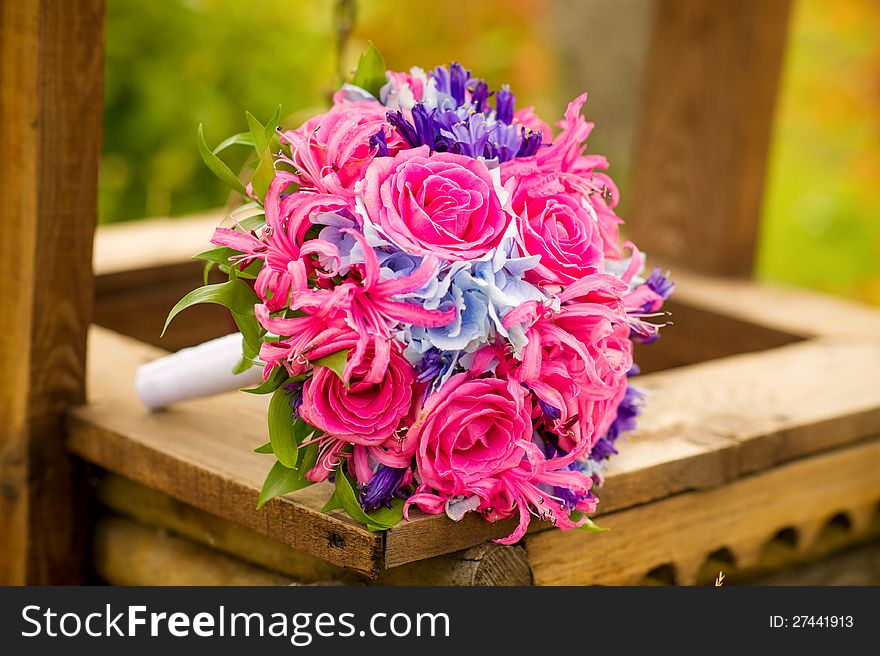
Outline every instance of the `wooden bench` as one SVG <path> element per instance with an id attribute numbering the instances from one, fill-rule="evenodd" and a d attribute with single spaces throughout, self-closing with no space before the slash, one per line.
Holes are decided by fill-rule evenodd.
<path id="1" fill-rule="evenodd" d="M 189 402 L 151 414 L 135 399 L 132 382 L 135 368 L 163 352 L 230 331 L 233 327 L 217 313 L 183 315 L 164 342 L 156 339 L 168 307 L 200 281 L 201 267 L 187 258 L 207 240 L 218 214 L 99 228 L 92 261 L 101 82 L 101 1 L 44 2 L 38 7 L 4 5 L 0 13 L 0 53 L 4 83 L 0 106 L 0 166 L 12 190 L 12 202 L 3 204 L 0 295 L 9 311 L 0 316 L 0 554 L 0 582 L 58 583 L 82 581 L 93 570 L 104 581 L 121 584 L 267 584 L 328 582 L 403 584 L 530 584 L 709 583 L 723 570 L 733 582 L 820 557 L 879 536 L 880 532 L 880 312 L 845 301 L 748 280 L 788 2 L 659 0 L 655 19 L 630 230 L 656 260 L 672 269 L 678 288 L 671 306 L 675 320 L 659 344 L 638 353 L 646 373 L 637 382 L 652 395 L 639 427 L 610 465 L 597 522 L 613 530 L 599 534 L 557 531 L 536 522 L 519 546 L 502 547 L 487 541 L 510 532 L 510 523 L 419 514 L 384 533 L 371 533 L 338 511 L 320 513 L 330 488 L 320 484 L 274 500 L 256 512 L 256 499 L 271 460 L 252 451 L 266 440 L 265 399 L 236 393 Z"/>

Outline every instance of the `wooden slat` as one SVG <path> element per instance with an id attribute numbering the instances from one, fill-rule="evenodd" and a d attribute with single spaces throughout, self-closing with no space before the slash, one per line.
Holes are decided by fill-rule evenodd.
<path id="1" fill-rule="evenodd" d="M 195 542 L 273 571 L 281 572 L 301 583 L 313 583 L 327 581 L 349 584 L 377 583 L 384 585 L 531 585 L 531 573 L 523 548 L 484 543 L 464 551 L 428 559 L 384 571 L 373 581 L 351 570 L 331 565 L 325 561 L 225 519 L 198 509 L 153 489 L 112 474 L 106 474 L 101 479 L 96 493 L 99 502 L 117 514 L 132 518 L 139 524 L 161 527 Z"/>
<path id="2" fill-rule="evenodd" d="M 687 265 L 698 271 L 744 276 L 751 275 L 766 165 L 766 159 L 790 5 L 787 0 L 658 0 L 655 9 L 655 23 L 647 60 L 645 88 L 637 147 L 632 206 L 626 228 L 642 249 L 664 260 Z"/>
<path id="3" fill-rule="evenodd" d="M 160 490 L 193 505 L 235 521 L 333 563 L 375 575 L 382 564 L 382 534 L 369 532 L 338 510 L 328 514 L 319 512 L 331 495 L 330 485 L 317 485 L 269 502 L 260 512 L 255 510 L 260 488 L 271 465 L 271 459 L 252 452 L 267 440 L 265 397 L 234 393 L 187 403 L 159 412 L 149 413 L 135 397 L 132 384 L 135 367 L 164 353 L 160 350 L 95 328 L 90 339 L 89 404 L 71 413 L 69 444 L 73 451 L 103 467 Z"/>
<path id="4" fill-rule="evenodd" d="M 195 345 L 237 330 L 227 312 L 219 306 L 203 305 L 193 308 L 182 315 L 172 324 L 164 337 L 160 336 L 168 312 L 180 298 L 203 283 L 204 262 L 193 260 L 192 256 L 211 247 L 210 240 L 214 228 L 223 221 L 225 214 L 221 209 L 201 214 L 171 218 L 154 218 L 131 222 L 99 226 L 96 232 L 93 264 L 96 276 L 96 294 L 95 323 L 139 340 L 173 350 Z M 222 282 L 225 278 L 215 270 L 209 282 Z"/>
<path id="5" fill-rule="evenodd" d="M 677 285 L 673 300 L 690 308 L 698 308 L 708 313 L 725 316 L 733 320 L 775 331 L 780 335 L 789 335 L 800 339 L 827 336 L 858 337 L 880 337 L 880 310 L 848 299 L 783 285 L 702 275 L 677 267 L 672 275 Z M 667 335 L 674 334 L 679 324 L 677 317 L 672 315 L 676 327 L 667 331 Z M 738 339 L 736 334 L 727 334 L 726 339 Z"/>
<path id="6" fill-rule="evenodd" d="M 171 218 L 159 217 L 124 223 L 103 225 L 96 231 L 93 261 L 95 276 L 105 276 L 138 270 L 177 265 L 191 260 L 193 255 L 211 248 L 210 240 L 214 230 L 224 219 L 225 213 L 219 209 L 198 214 Z"/>
<path id="7" fill-rule="evenodd" d="M 0 6 L 0 175 L 4 194 L 0 209 L 0 303 L 0 495 L 0 583 L 74 583 L 82 577 L 84 524 L 73 506 L 81 497 L 76 493 L 73 466 L 62 447 L 63 414 L 67 407 L 83 401 L 86 334 L 92 311 L 91 251 L 96 212 L 98 158 L 101 140 L 103 64 L 103 0 L 35 0 L 31 2 L 3 2 Z"/>
<path id="8" fill-rule="evenodd" d="M 91 404 L 72 413 L 70 447 L 90 461 L 335 564 L 350 567 L 375 576 L 380 570 L 462 549 L 510 532 L 511 520 L 493 526 L 472 515 L 456 525 L 445 517 L 416 514 L 382 536 L 367 532 L 337 511 L 327 516 L 318 511 L 330 492 L 321 484 L 272 502 L 260 513 L 252 509 L 271 459 L 249 452 L 265 440 L 265 398 L 236 394 L 184 403 L 166 411 L 149 414 L 134 398 L 131 383 L 135 366 L 157 355 L 158 350 L 96 328 L 92 333 Z M 652 393 L 638 434 L 625 442 L 609 469 L 599 508 L 604 513 L 690 490 L 718 486 L 747 473 L 874 435 L 880 425 L 880 342 L 836 338 L 800 343 L 761 353 L 744 355 L 642 377 L 640 384 Z"/>
<path id="9" fill-rule="evenodd" d="M 100 519 L 97 524 L 94 539 L 94 562 L 96 571 L 103 580 L 113 585 L 138 586 L 270 586 L 291 584 L 289 577 L 257 567 L 153 527 L 144 526 L 130 520 L 109 516 Z"/>
<path id="10" fill-rule="evenodd" d="M 636 434 L 624 440 L 619 454 L 609 462 L 605 487 L 598 491 L 600 514 L 662 498 L 688 490 L 719 486 L 744 474 L 877 434 L 880 423 L 880 341 L 850 341 L 837 338 L 791 345 L 763 353 L 748 354 L 645 376 L 636 382 L 651 394 Z M 441 516 L 420 516 L 389 531 L 386 541 L 386 565 L 406 563 L 413 555 L 441 553 L 447 541 L 478 535 L 483 531 L 497 537 L 499 531 L 480 526 L 476 517 L 462 529 Z"/>
<path id="11" fill-rule="evenodd" d="M 526 536 L 525 544 L 537 585 L 637 584 L 653 569 L 671 565 L 679 583 L 694 584 L 704 561 L 712 553 L 726 547 L 732 554 L 739 569 L 759 568 L 768 548 L 782 541 L 773 538 L 782 529 L 791 529 L 793 561 L 800 552 L 806 559 L 816 547 L 821 527 L 837 513 L 850 512 L 864 520 L 854 523 L 850 542 L 876 536 L 880 530 L 873 518 L 880 501 L 880 441 L 876 440 L 808 458 L 756 474 L 711 490 L 687 493 L 604 516 L 599 523 L 610 531 L 602 533 L 548 531 Z"/>

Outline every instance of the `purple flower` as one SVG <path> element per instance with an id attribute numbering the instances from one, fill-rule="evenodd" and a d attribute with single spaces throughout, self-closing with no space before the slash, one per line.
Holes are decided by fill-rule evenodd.
<path id="1" fill-rule="evenodd" d="M 372 510 L 384 505 L 390 508 L 392 499 L 404 480 L 406 469 L 387 467 L 380 464 L 370 482 L 360 487 L 359 501 L 365 511 Z"/>
<path id="2" fill-rule="evenodd" d="M 515 104 L 515 96 L 510 90 L 509 85 L 503 85 L 496 95 L 496 119 L 500 122 L 508 125 L 512 124 L 513 120 Z"/>
<path id="3" fill-rule="evenodd" d="M 542 144 L 543 137 L 542 132 L 538 132 L 532 131 L 526 128 L 523 128 L 522 144 L 516 156 L 517 157 L 528 157 L 534 155 L 538 150 Z"/>
<path id="4" fill-rule="evenodd" d="M 621 434 L 635 430 L 637 418 L 645 395 L 629 385 L 618 407 L 616 416 L 605 435 L 596 442 L 590 454 L 589 459 L 598 461 L 606 459 L 617 453 L 615 443 Z"/>
<path id="5" fill-rule="evenodd" d="M 666 301 L 675 290 L 675 283 L 670 280 L 667 276 L 663 274 L 660 267 L 655 267 L 645 283 L 650 289 Z"/>
<path id="6" fill-rule="evenodd" d="M 284 386 L 284 390 L 291 398 L 292 413 L 295 421 L 299 416 L 298 410 L 303 401 L 303 390 L 304 382 L 301 381 L 288 384 Z"/>
<path id="7" fill-rule="evenodd" d="M 371 149 L 376 149 L 376 155 L 382 157 L 388 156 L 389 154 L 386 137 L 383 129 L 379 129 L 377 133 L 372 136 L 369 141 L 369 145 Z"/>
<path id="8" fill-rule="evenodd" d="M 475 78 L 468 87 L 471 92 L 471 103 L 475 111 L 484 114 L 488 113 L 490 109 L 488 102 L 488 98 L 494 93 L 489 90 L 488 85 L 483 81 Z"/>
<path id="9" fill-rule="evenodd" d="M 504 162 L 515 158 L 521 149 L 523 141 L 523 137 L 522 130 L 517 126 L 497 122 L 492 127 L 489 132 L 487 152 L 486 156 L 490 158 L 498 157 L 499 162 Z"/>
<path id="10" fill-rule="evenodd" d="M 538 402 L 541 409 L 544 415 L 548 418 L 554 421 L 559 420 L 561 416 L 561 410 L 558 408 L 548 403 L 539 397 L 538 398 Z"/>
<path id="11" fill-rule="evenodd" d="M 455 103 L 456 107 L 463 105 L 465 101 L 465 91 L 471 78 L 470 72 L 457 62 L 453 62 L 448 68 L 441 66 L 436 67 L 431 73 L 431 77 L 435 80 L 436 87 L 439 92 L 449 95 Z"/>

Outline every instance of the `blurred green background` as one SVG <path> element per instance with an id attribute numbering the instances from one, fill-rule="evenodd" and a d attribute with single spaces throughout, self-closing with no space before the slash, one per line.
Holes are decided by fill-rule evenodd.
<path id="1" fill-rule="evenodd" d="M 195 147 L 195 127 L 202 121 L 209 145 L 245 128 L 244 108 L 265 120 L 280 102 L 290 123 L 325 104 L 337 81 L 335 0 L 154 0 L 107 0 L 107 46 L 104 137 L 100 192 L 100 222 L 187 214 L 224 205 L 227 191 L 202 165 Z M 880 305 L 880 3 L 876 0 L 796 0 L 771 153 L 757 270 L 758 277 L 811 287 Z M 633 130 L 638 117 L 641 72 L 651 15 L 651 0 L 449 0 L 439 3 L 362 0 L 342 68 L 349 69 L 369 39 L 381 49 L 389 66 L 398 70 L 459 60 L 493 85 L 510 82 L 523 105 L 533 104 L 549 123 L 558 119 L 568 100 L 585 89 L 591 92 L 585 113 L 598 124 L 589 148 L 607 155 L 623 193 L 621 212 L 625 219 Z"/>

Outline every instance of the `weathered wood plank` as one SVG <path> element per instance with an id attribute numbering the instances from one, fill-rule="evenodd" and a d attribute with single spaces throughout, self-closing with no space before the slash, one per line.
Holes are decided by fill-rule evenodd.
<path id="1" fill-rule="evenodd" d="M 751 275 L 766 166 L 766 158 L 784 46 L 790 2 L 784 0 L 659 0 L 655 9 L 655 22 L 648 56 L 633 187 L 633 203 L 627 223 L 628 232 L 646 251 L 668 262 L 682 263 L 700 271 L 743 276 Z"/>
<path id="2" fill-rule="evenodd" d="M 258 513 L 252 509 L 270 460 L 249 451 L 265 441 L 265 398 L 235 394 L 185 403 L 164 412 L 148 413 L 134 398 L 131 382 L 136 365 L 153 357 L 161 351 L 96 328 L 92 334 L 91 404 L 72 413 L 70 447 L 86 459 L 208 511 L 336 564 L 376 575 L 380 570 L 463 549 L 510 532 L 510 520 L 492 525 L 473 515 L 456 524 L 444 517 L 417 514 L 381 536 L 367 532 L 339 513 L 324 515 L 318 510 L 329 495 L 328 486 L 318 485 L 277 500 Z M 652 393 L 638 433 L 623 444 L 620 455 L 610 464 L 599 510 L 604 513 L 690 490 L 719 486 L 746 473 L 771 467 L 778 463 L 873 436 L 880 425 L 880 342 L 833 339 L 799 343 L 762 353 L 748 354 L 642 377 L 640 385 Z M 334 535 L 344 538 L 346 548 L 334 547 Z"/>
<path id="3" fill-rule="evenodd" d="M 485 543 L 460 552 L 420 561 L 384 571 L 373 581 L 351 570 L 339 567 L 240 525 L 204 511 L 133 481 L 106 473 L 100 480 L 96 495 L 99 502 L 117 514 L 132 518 L 139 524 L 161 527 L 186 538 L 272 571 L 282 573 L 301 583 L 332 582 L 350 584 L 417 585 L 531 585 L 531 572 L 523 549 Z"/>
<path id="4" fill-rule="evenodd" d="M 801 339 L 832 336 L 853 337 L 867 336 L 880 337 L 880 310 L 851 300 L 812 291 L 777 284 L 696 274 L 681 267 L 675 267 L 673 277 L 677 284 L 674 302 L 756 326 Z M 675 327 L 667 332 L 667 336 L 675 333 L 679 325 L 677 317 L 673 316 Z M 737 339 L 737 334 L 728 334 L 727 339 Z"/>
<path id="5" fill-rule="evenodd" d="M 115 331 L 170 350 L 174 350 L 198 344 L 237 330 L 226 310 L 214 305 L 197 306 L 180 316 L 172 325 L 164 337 L 160 337 L 165 318 L 173 305 L 184 295 L 202 284 L 204 263 L 193 259 L 192 255 L 211 248 L 210 239 L 214 228 L 223 221 L 225 214 L 221 209 L 199 215 L 171 218 L 155 218 L 132 222 L 99 226 L 96 232 L 93 263 L 96 276 L 96 291 L 95 323 Z M 210 282 L 221 282 L 226 278 L 215 271 Z"/>
<path id="6" fill-rule="evenodd" d="M 293 548 L 286 544 L 256 531 L 203 510 L 136 482 L 113 474 L 104 474 L 96 490 L 96 499 L 101 505 L 117 514 L 134 519 L 138 524 L 163 528 L 195 542 L 221 551 L 269 570 L 282 573 L 299 582 L 308 583 L 330 580 L 352 584 L 364 583 L 369 579 L 352 570 L 333 565 L 318 557 Z"/>
<path id="7" fill-rule="evenodd" d="M 103 0 L 36 0 L 32 2 L 5 2 L 0 5 L 0 176 L 4 188 L 0 212 L 0 300 L 4 306 L 0 318 L 0 476 L 0 583 L 60 583 L 80 581 L 82 575 L 84 523 L 73 507 L 82 497 L 77 493 L 73 465 L 62 447 L 63 416 L 66 408 L 83 401 L 86 334 L 91 318 L 93 292 L 91 266 L 92 241 L 96 212 L 98 158 L 101 140 L 103 65 Z"/>
<path id="8" fill-rule="evenodd" d="M 69 423 L 69 446 L 75 453 L 103 467 L 160 490 L 193 505 L 235 521 L 335 564 L 375 575 L 382 562 L 382 534 L 367 531 L 339 511 L 328 514 L 319 511 L 331 494 L 330 485 L 317 485 L 269 502 L 260 512 L 255 510 L 260 488 L 272 461 L 252 451 L 267 440 L 266 398 L 236 393 L 187 403 L 159 412 L 149 413 L 136 398 L 132 384 L 135 367 L 164 353 L 159 349 L 95 328 L 90 337 L 89 404 L 72 412 Z"/>
<path id="9" fill-rule="evenodd" d="M 131 222 L 103 225 L 96 231 L 93 264 L 95 276 L 106 276 L 143 269 L 149 269 L 178 265 L 185 262 L 190 262 L 193 255 L 213 247 L 210 241 L 215 228 L 225 219 L 225 212 L 219 209 L 198 214 L 171 218 L 157 217 Z"/>
<path id="10" fill-rule="evenodd" d="M 619 455 L 609 462 L 605 486 L 599 492 L 599 514 L 667 497 L 684 491 L 719 486 L 745 474 L 877 434 L 880 423 L 880 341 L 833 339 L 799 343 L 765 352 L 732 357 L 641 377 L 635 383 L 651 393 L 636 434 L 624 440 Z M 504 535 L 505 526 L 488 530 L 476 521 L 460 528 L 444 517 L 419 515 L 389 531 L 386 540 L 386 566 L 400 564 L 415 555 L 441 553 L 447 543 L 486 531 L 486 538 Z"/>
<path id="11" fill-rule="evenodd" d="M 710 490 L 682 494 L 652 503 L 605 515 L 599 523 L 611 531 L 602 533 L 547 531 L 526 535 L 525 545 L 537 585 L 623 584 L 639 583 L 651 570 L 670 565 L 678 583 L 693 584 L 709 555 L 726 547 L 732 554 L 737 568 L 759 568 L 763 550 L 774 544 L 774 536 L 782 529 L 791 529 L 792 551 L 809 554 L 817 538 L 803 539 L 813 524 L 826 522 L 839 512 L 875 510 L 880 499 L 880 472 L 876 465 L 880 456 L 880 441 L 874 440 L 776 467 Z M 877 534 L 877 525 L 867 524 L 854 531 L 854 540 Z"/>
<path id="12" fill-rule="evenodd" d="M 94 539 L 94 563 L 96 571 L 101 578 L 112 585 L 141 586 L 263 586 L 288 585 L 292 583 L 289 577 L 257 567 L 153 527 L 147 527 L 126 519 L 106 515 L 97 522 Z"/>

